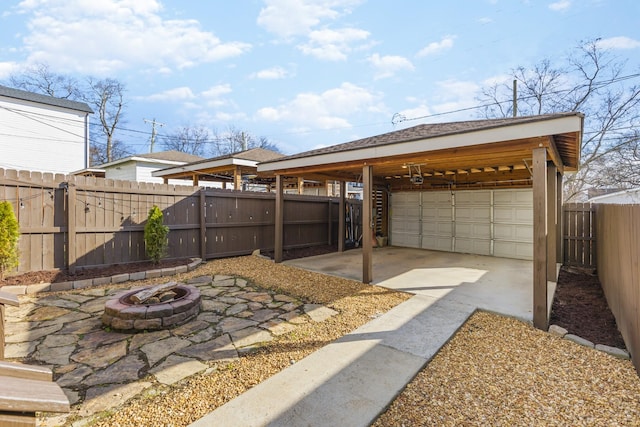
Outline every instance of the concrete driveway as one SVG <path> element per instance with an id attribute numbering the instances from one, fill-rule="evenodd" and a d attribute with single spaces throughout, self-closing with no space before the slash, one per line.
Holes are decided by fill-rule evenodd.
<path id="1" fill-rule="evenodd" d="M 516 317 L 529 322 L 533 320 L 533 265 L 531 261 L 407 248 L 393 247 L 374 248 L 373 255 L 373 284 L 432 298 L 450 300 L 482 309 Z M 309 270 L 360 281 L 362 277 L 362 252 L 360 248 L 340 253 L 335 253 L 287 261 L 285 264 Z"/>

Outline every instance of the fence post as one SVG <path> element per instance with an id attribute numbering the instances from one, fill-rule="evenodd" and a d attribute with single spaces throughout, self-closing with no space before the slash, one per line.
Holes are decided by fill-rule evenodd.
<path id="1" fill-rule="evenodd" d="M 66 190 L 67 200 L 67 268 L 70 274 L 75 274 L 77 257 L 76 250 L 76 189 L 74 184 L 70 182 L 67 182 Z"/>
<path id="2" fill-rule="evenodd" d="M 203 261 L 207 260 L 206 259 L 206 233 L 207 229 L 206 224 L 206 195 L 204 189 L 200 189 L 199 195 L 200 211 L 200 256 Z"/>
<path id="3" fill-rule="evenodd" d="M 328 245 L 332 245 L 332 225 L 333 219 L 332 212 L 333 200 L 329 198 L 328 203 L 328 216 L 327 214 L 328 220 L 328 226 L 327 228 L 328 232 Z"/>

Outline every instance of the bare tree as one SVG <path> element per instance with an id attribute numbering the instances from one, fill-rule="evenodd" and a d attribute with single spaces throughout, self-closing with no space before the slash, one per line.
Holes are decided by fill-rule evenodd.
<path id="1" fill-rule="evenodd" d="M 205 155 L 206 151 L 206 144 L 209 143 L 209 131 L 205 127 L 188 125 L 184 125 L 173 133 L 166 135 L 162 137 L 162 143 L 165 149 L 178 151 L 190 154 L 201 156 Z"/>
<path id="2" fill-rule="evenodd" d="M 21 73 L 9 76 L 9 85 L 15 88 L 59 98 L 75 100 L 80 98 L 80 94 L 78 82 L 72 77 L 55 73 L 50 70 L 48 64 L 37 64 L 23 70 Z"/>
<path id="3" fill-rule="evenodd" d="M 106 140 L 105 151 L 106 162 L 110 162 L 116 158 L 113 156 L 114 136 L 115 132 L 122 119 L 124 104 L 123 100 L 125 88 L 123 84 L 117 80 L 108 78 L 100 81 L 90 77 L 87 80 L 87 87 L 82 96 L 83 100 L 93 106 L 97 115 L 101 126 L 101 130 Z"/>
<path id="4" fill-rule="evenodd" d="M 253 135 L 248 132 L 238 129 L 233 126 L 229 126 L 226 132 L 220 133 L 215 130 L 214 145 L 212 151 L 213 155 L 216 156 L 234 153 L 254 148 L 262 148 L 274 151 L 279 151 L 278 147 L 273 143 L 272 143 L 265 137 L 259 137 L 257 140 Z"/>
<path id="5" fill-rule="evenodd" d="M 565 178 L 565 200 L 583 200 L 589 187 L 626 187 L 640 184 L 640 163 L 637 127 L 640 122 L 640 86 L 627 84 L 633 78 L 639 78 L 640 74 L 630 74 L 625 68 L 625 64 L 599 44 L 599 38 L 581 43 L 560 65 L 555 66 L 548 60 L 543 60 L 532 68 L 518 67 L 511 74 L 518 84 L 517 104 L 519 116 L 560 112 L 577 111 L 585 113 L 585 122 L 581 153 L 580 171 Z M 485 88 L 479 100 L 485 105 L 483 113 L 484 117 L 507 117 L 512 115 L 511 95 L 512 87 L 510 81 Z"/>

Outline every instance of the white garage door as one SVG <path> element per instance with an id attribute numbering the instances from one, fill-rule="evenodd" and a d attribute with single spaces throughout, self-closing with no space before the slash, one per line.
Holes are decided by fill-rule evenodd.
<path id="1" fill-rule="evenodd" d="M 523 259 L 532 259 L 533 251 L 533 198 L 531 189 L 508 190 L 492 190 L 424 192 L 408 192 L 394 193 L 391 197 L 391 207 L 390 216 L 391 224 L 390 243 L 396 246 L 412 247 Z"/>

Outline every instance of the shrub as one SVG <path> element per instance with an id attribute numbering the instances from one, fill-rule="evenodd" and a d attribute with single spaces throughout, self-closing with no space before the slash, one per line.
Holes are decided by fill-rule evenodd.
<path id="1" fill-rule="evenodd" d="M 166 255 L 168 245 L 168 241 L 167 237 L 169 230 L 168 226 L 163 225 L 163 216 L 162 212 L 155 204 L 150 210 L 144 230 L 144 237 L 146 253 L 149 258 L 156 264 L 159 263 L 160 259 Z"/>
<path id="2" fill-rule="evenodd" d="M 4 273 L 9 270 L 17 266 L 19 261 L 18 254 L 18 240 L 20 235 L 18 222 L 15 216 L 11 202 L 4 201 L 0 203 L 0 280 L 4 278 Z"/>

